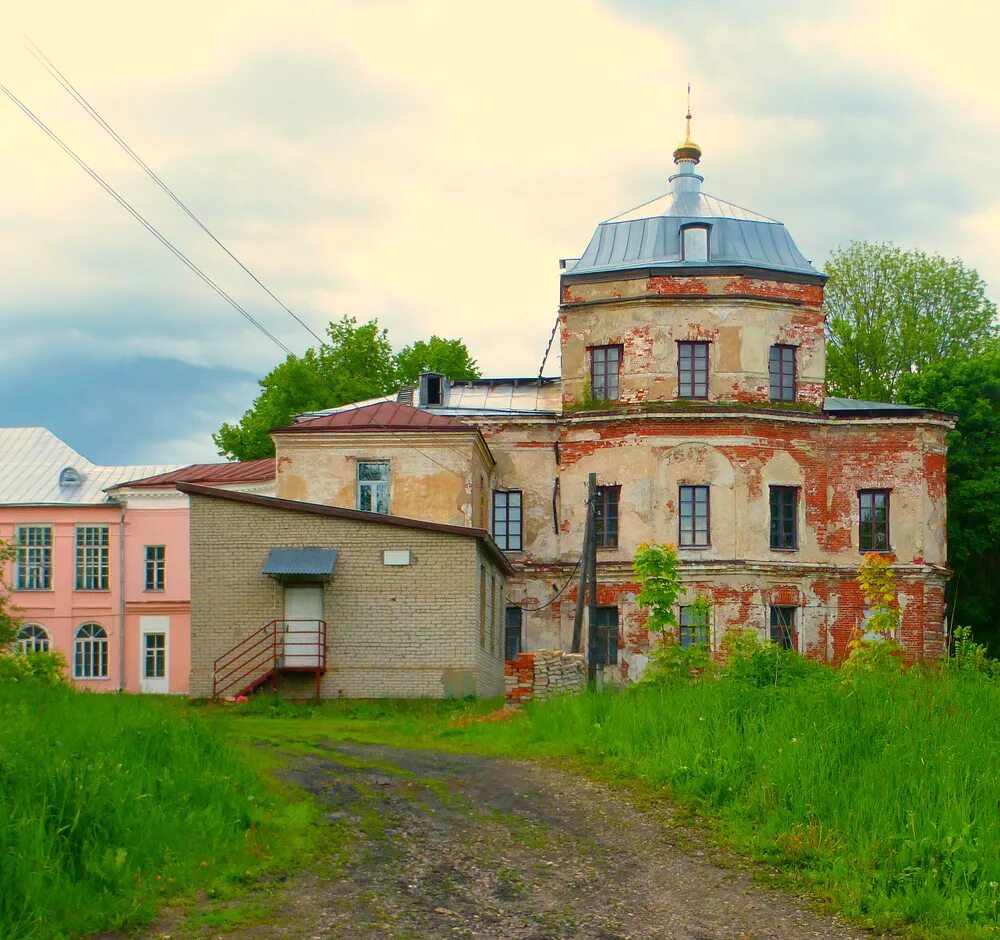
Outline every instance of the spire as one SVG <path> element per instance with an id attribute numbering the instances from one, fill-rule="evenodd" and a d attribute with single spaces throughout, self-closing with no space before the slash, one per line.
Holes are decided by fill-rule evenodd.
<path id="1" fill-rule="evenodd" d="M 675 194 L 700 192 L 700 187 L 703 177 L 698 174 L 695 169 L 700 160 L 702 149 L 691 139 L 691 118 L 690 93 L 691 87 L 689 82 L 688 87 L 688 103 L 686 115 L 686 130 L 685 139 L 674 149 L 673 156 L 677 169 L 675 173 L 669 177 Z"/>
<path id="2" fill-rule="evenodd" d="M 690 161 L 693 165 L 697 165 L 702 154 L 702 149 L 691 139 L 691 121 L 692 117 L 690 100 L 691 90 L 690 82 L 688 83 L 687 92 L 686 133 L 684 139 L 673 152 L 674 161 L 679 167 L 682 161 Z"/>

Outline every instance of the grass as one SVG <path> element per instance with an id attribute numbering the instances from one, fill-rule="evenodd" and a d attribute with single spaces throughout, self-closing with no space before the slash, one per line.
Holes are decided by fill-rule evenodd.
<path id="1" fill-rule="evenodd" d="M 1000 770 L 1000 689 L 994 680 L 958 674 L 858 675 L 849 683 L 834 671 L 816 666 L 786 685 L 768 685 L 726 674 L 713 680 L 652 683 L 610 693 L 589 692 L 534 705 L 512 722 L 473 721 L 498 703 L 418 702 L 329 703 L 319 707 L 299 707 L 261 699 L 223 718 L 234 735 L 300 742 L 351 740 L 574 761 L 598 775 L 666 796 L 698 812 L 725 844 L 784 873 L 785 880 L 857 923 L 879 929 L 905 928 L 913 936 L 992 936 L 1000 930 Z"/>
<path id="2" fill-rule="evenodd" d="M 301 794 L 280 794 L 261 772 L 266 758 L 250 759 L 183 702 L 145 697 L 88 694 L 28 681 L 0 683 L 0 935 L 7 940 L 80 936 L 94 931 L 133 927 L 149 922 L 164 902 L 201 891 L 218 897 L 301 853 L 312 839 L 313 809 Z"/>

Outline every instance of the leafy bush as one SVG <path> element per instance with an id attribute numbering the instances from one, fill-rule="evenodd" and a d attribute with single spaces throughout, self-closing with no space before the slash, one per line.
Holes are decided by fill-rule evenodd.
<path id="1" fill-rule="evenodd" d="M 727 656 L 726 674 L 735 681 L 756 687 L 789 685 L 808 678 L 827 678 L 832 674 L 828 668 L 798 655 L 795 651 L 782 648 L 777 644 L 762 640 L 754 630 L 729 630 L 722 639 L 722 646 Z"/>
<path id="2" fill-rule="evenodd" d="M 53 650 L 45 652 L 39 652 L 0 654 L 0 683 L 13 682 L 34 681 L 46 686 L 68 685 L 67 672 L 68 665 L 65 657 L 61 652 Z"/>

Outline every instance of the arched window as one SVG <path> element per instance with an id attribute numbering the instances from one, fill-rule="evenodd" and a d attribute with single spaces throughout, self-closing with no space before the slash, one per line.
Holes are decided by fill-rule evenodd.
<path id="1" fill-rule="evenodd" d="M 77 630 L 74 647 L 74 677 L 80 679 L 91 679 L 108 678 L 108 637 L 104 628 L 96 623 L 85 623 Z"/>
<path id="2" fill-rule="evenodd" d="M 16 642 L 18 650 L 23 653 L 42 652 L 49 652 L 50 644 L 48 635 L 42 626 L 34 623 L 22 626 L 18 633 Z"/>
<path id="3" fill-rule="evenodd" d="M 705 262 L 709 260 L 709 233 L 710 227 L 706 225 L 689 225 L 681 228 L 682 250 L 682 262 Z"/>
<path id="4" fill-rule="evenodd" d="M 61 470 L 59 477 L 59 486 L 79 486 L 82 482 L 82 474 L 75 467 L 67 466 Z"/>

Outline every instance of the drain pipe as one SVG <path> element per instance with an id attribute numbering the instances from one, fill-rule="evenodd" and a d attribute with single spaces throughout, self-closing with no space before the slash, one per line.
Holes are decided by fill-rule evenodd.
<path id="1" fill-rule="evenodd" d="M 118 639 L 119 653 L 118 678 L 118 691 L 122 692 L 125 688 L 125 583 L 125 535 L 126 497 L 120 496 L 115 498 L 120 507 L 119 538 L 119 635 Z"/>

